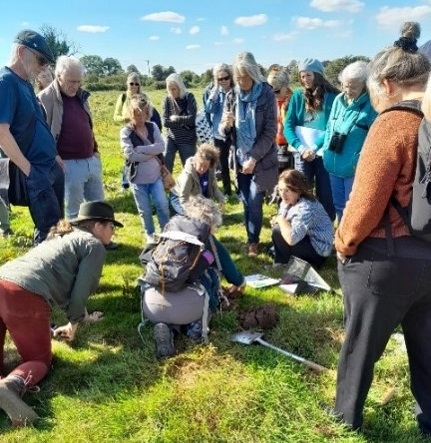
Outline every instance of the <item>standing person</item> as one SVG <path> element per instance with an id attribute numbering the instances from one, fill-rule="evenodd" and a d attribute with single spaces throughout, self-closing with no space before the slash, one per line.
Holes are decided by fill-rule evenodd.
<path id="1" fill-rule="evenodd" d="M 162 115 L 163 125 L 167 130 L 167 144 L 165 152 L 165 163 L 170 172 L 172 173 L 175 160 L 175 155 L 178 150 L 183 167 L 187 159 L 195 154 L 197 138 L 195 128 L 195 123 L 197 111 L 197 106 L 195 98 L 193 94 L 188 92 L 181 77 L 178 74 L 174 73 L 168 76 L 166 80 L 166 85 L 167 95 L 164 101 Z"/>
<path id="2" fill-rule="evenodd" d="M 15 426 L 31 424 L 38 419 L 37 413 L 21 399 L 30 386 L 34 386 L 46 376 L 51 365 L 52 354 L 50 321 L 52 304 L 64 308 L 69 323 L 54 330 L 54 335 L 69 341 L 74 339 L 79 324 L 87 315 L 86 305 L 89 295 L 97 289 L 106 253 L 104 246 L 110 242 L 115 226 L 124 226 L 115 219 L 113 209 L 105 202 L 86 202 L 81 205 L 77 219 L 68 221 L 61 220 L 51 231 L 47 240 L 20 257 L 8 262 L 0 267 L 0 360 L 2 375 L 4 370 L 3 365 L 5 336 L 8 331 L 22 359 L 22 363 L 0 380 L 0 408 L 5 411 Z"/>
<path id="3" fill-rule="evenodd" d="M 212 87 L 205 90 L 203 97 L 204 107 L 205 111 L 209 118 L 213 131 L 214 145 L 219 151 L 219 157 L 224 194 L 228 197 L 232 195 L 232 189 L 229 162 L 229 156 L 231 143 L 230 138 L 219 132 L 219 126 L 222 116 L 224 103 L 226 95 L 234 86 L 232 71 L 229 65 L 223 63 L 216 65 L 213 69 L 213 78 Z"/>
<path id="4" fill-rule="evenodd" d="M 340 91 L 333 86 L 324 76 L 324 69 L 322 64 L 319 60 L 312 58 L 307 58 L 298 64 L 299 78 L 301 88 L 295 90 L 290 100 L 284 124 L 284 134 L 290 146 L 294 147 L 295 168 L 305 174 L 311 187 L 315 187 L 317 197 L 324 207 L 331 219 L 335 221 L 335 212 L 328 173 L 324 167 L 322 157 L 322 148 L 326 129 L 332 104 L 336 96 Z M 310 140 L 301 136 L 300 132 L 312 135 Z"/>
<path id="5" fill-rule="evenodd" d="M 304 174 L 294 169 L 290 169 L 282 172 L 279 177 L 278 190 L 281 200 L 278 215 L 271 220 L 272 230 L 271 236 L 274 249 L 274 266 L 288 262 L 292 255 L 300 258 L 306 261 L 316 268 L 320 268 L 331 253 L 334 235 L 332 222 L 320 202 L 318 202 L 309 186 Z"/>
<path id="6" fill-rule="evenodd" d="M 129 178 L 135 201 L 147 239 L 147 243 L 155 243 L 155 228 L 152 213 L 152 203 L 154 203 L 161 231 L 170 218 L 169 207 L 161 175 L 161 160 L 157 157 L 162 154 L 164 149 L 164 143 L 157 125 L 150 121 L 152 107 L 145 94 L 133 96 L 130 101 L 128 118 L 130 123 L 120 130 L 120 141 L 126 160 L 135 164 L 135 170 L 133 176 Z"/>
<path id="7" fill-rule="evenodd" d="M 332 196 L 338 222 L 339 223 L 347 200 L 351 191 L 356 167 L 363 144 L 370 128 L 377 115 L 371 104 L 370 98 L 366 86 L 368 62 L 362 61 L 356 61 L 345 67 L 339 77 L 343 90 L 336 98 L 333 103 L 325 135 L 325 140 L 323 146 L 323 159 L 324 165 L 329 174 Z"/>
<path id="8" fill-rule="evenodd" d="M 83 201 L 104 200 L 104 196 L 102 176 L 102 165 L 97 143 L 94 135 L 92 118 L 88 100 L 90 94 L 81 88 L 81 83 L 84 72 L 84 67 L 77 57 L 64 55 L 57 59 L 55 71 L 55 80 L 46 88 L 37 95 L 46 113 L 46 120 L 57 143 L 57 150 L 62 160 L 65 173 L 65 214 L 67 219 L 72 219 L 77 216 L 80 205 Z M 115 249 L 119 246 L 115 243 L 112 243 L 107 246 L 108 249 Z"/>
<path id="9" fill-rule="evenodd" d="M 23 173 L 26 177 L 25 184 L 28 196 L 28 205 L 35 228 L 34 233 L 34 243 L 38 244 L 45 239 L 51 227 L 59 221 L 63 214 L 64 186 L 64 173 L 59 163 L 61 159 L 57 154 L 55 141 L 47 125 L 40 106 L 37 100 L 31 83 L 43 68 L 54 62 L 51 52 L 44 38 L 39 34 L 31 30 L 22 30 L 16 36 L 9 65 L 0 70 L 0 147 L 10 159 Z"/>
<path id="10" fill-rule="evenodd" d="M 187 160 L 183 169 L 177 179 L 175 187 L 171 190 L 171 203 L 175 211 L 179 214 L 184 214 L 183 206 L 192 196 L 201 195 L 207 198 L 218 200 L 222 213 L 224 209 L 224 195 L 218 188 L 215 170 L 219 155 L 219 151 L 209 143 L 204 143 L 199 146 L 195 155 Z"/>
<path id="11" fill-rule="evenodd" d="M 1 196 L 0 197 L 0 237 L 8 237 L 12 235 L 13 233 L 12 229 L 10 227 L 10 221 L 9 210 L 8 206 L 5 202 Z"/>
<path id="12" fill-rule="evenodd" d="M 52 69 L 50 66 L 46 66 L 37 76 L 35 80 L 35 84 L 37 91 L 38 92 L 39 92 L 46 88 L 54 79 L 54 77 Z"/>
<path id="13" fill-rule="evenodd" d="M 249 52 L 242 52 L 237 55 L 233 64 L 233 73 L 236 86 L 227 94 L 224 106 L 223 116 L 219 128 L 220 132 L 231 137 L 234 148 L 234 168 L 241 199 L 243 203 L 247 236 L 247 248 L 249 256 L 256 256 L 258 252 L 258 247 L 263 218 L 263 202 L 266 191 L 273 189 L 277 181 L 278 162 L 275 141 L 277 130 L 277 111 L 275 97 L 272 89 L 265 80 L 253 55 Z"/>
<path id="14" fill-rule="evenodd" d="M 338 368 L 335 407 L 335 412 L 352 430 L 362 427 L 364 405 L 373 377 L 374 366 L 381 356 L 393 331 L 398 325 L 402 326 L 409 359 L 412 392 L 416 401 L 416 416 L 421 432 L 431 437 L 431 348 L 429 339 L 431 335 L 431 244 L 411 236 L 407 227 L 391 201 L 394 197 L 402 207 L 406 207 L 412 196 L 412 185 L 416 168 L 418 133 L 421 116 L 414 112 L 404 109 L 381 113 L 389 108 L 404 101 L 421 99 L 430 73 L 430 63 L 427 57 L 419 52 L 416 42 L 420 34 L 419 23 L 407 21 L 401 29 L 402 35 L 394 44 L 378 53 L 369 65 L 368 86 L 372 103 L 379 115 L 373 124 L 365 141 L 357 167 L 352 190 L 335 237 L 338 261 L 338 272 L 343 294 L 346 323 L 345 338 L 341 350 Z M 431 84 L 426 94 L 431 94 Z"/>

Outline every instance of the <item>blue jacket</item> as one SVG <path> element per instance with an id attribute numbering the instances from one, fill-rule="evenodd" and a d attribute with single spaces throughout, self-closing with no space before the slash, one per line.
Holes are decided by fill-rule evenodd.
<path id="1" fill-rule="evenodd" d="M 290 100 L 284 124 L 284 135 L 290 146 L 291 146 L 297 150 L 301 146 L 301 142 L 295 132 L 295 126 L 304 126 L 305 112 L 305 97 L 303 89 L 300 88 L 295 90 Z M 323 110 L 326 122 L 329 118 L 332 104 L 337 94 L 331 92 L 327 92 L 324 97 Z M 323 146 L 324 138 L 324 133 L 322 136 L 316 143 L 316 152 Z"/>
<path id="2" fill-rule="evenodd" d="M 369 94 L 365 92 L 350 104 L 346 102 L 344 93 L 340 93 L 334 101 L 326 130 L 323 148 L 323 160 L 325 168 L 331 174 L 343 178 L 353 177 L 362 147 L 369 129 L 377 116 L 377 113 L 371 105 Z M 334 132 L 347 134 L 341 153 L 337 153 L 329 149 L 330 142 Z"/>

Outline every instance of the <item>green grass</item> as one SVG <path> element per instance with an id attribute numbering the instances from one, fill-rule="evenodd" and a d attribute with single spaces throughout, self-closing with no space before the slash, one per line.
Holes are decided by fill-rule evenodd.
<path id="1" fill-rule="evenodd" d="M 351 433 L 329 419 L 320 407 L 322 403 L 332 404 L 335 385 L 334 373 L 343 336 L 341 295 L 336 274 L 334 256 L 329 260 L 321 274 L 335 289 L 334 294 L 294 297 L 288 296 L 276 287 L 260 290 L 247 289 L 246 294 L 233 309 L 216 315 L 213 320 L 210 346 L 193 346 L 185 337 L 178 342 L 179 355 L 164 362 L 156 361 L 151 327 L 147 325 L 142 329 L 143 341 L 136 330 L 140 321 L 139 298 L 134 289 L 136 279 L 142 272 L 138 257 L 144 243 L 140 222 L 130 192 L 120 192 L 121 152 L 118 139 L 119 126 L 112 119 L 117 93 L 92 93 L 91 102 L 94 115 L 96 136 L 102 153 L 106 196 L 126 228 L 117 230 L 116 239 L 122 246 L 117 250 L 109 252 L 98 292 L 90 298 L 89 310 L 103 310 L 104 318 L 101 322 L 79 327 L 76 340 L 70 345 L 59 341 L 53 343 L 54 357 L 52 370 L 41 384 L 41 393 L 25 397 L 43 419 L 35 428 L 13 429 L 4 414 L 0 413 L 1 442 L 127 442 L 182 443 L 363 442 L 387 442 L 412 443 L 421 441 L 413 416 L 406 355 L 393 339 L 376 367 L 375 379 L 366 404 L 363 434 Z M 269 342 L 333 369 L 330 373 L 318 375 L 280 354 L 258 345 L 247 346 L 230 342 L 229 334 L 238 328 L 237 313 L 266 302 L 275 303 L 280 316 L 279 324 L 264 336 Z M 270 259 L 262 253 L 255 259 L 248 259 L 240 250 L 245 238 L 241 205 L 227 204 L 227 214 L 218 236 L 229 248 L 238 266 L 245 274 L 261 272 Z M 1 242 L 0 261 L 4 262 L 27 250 L 31 244 L 32 225 L 26 208 L 13 208 L 12 227 L 17 235 Z M 269 217 L 275 213 L 275 207 L 265 206 L 265 227 L 261 238 L 264 243 L 270 241 Z M 379 406 L 379 398 L 392 386 L 396 388 L 394 398 L 385 406 Z M 19 360 L 9 342 L 6 362 L 11 368 Z M 149 93 L 159 111 L 164 91 Z M 66 320 L 60 310 L 54 310 L 54 322 L 61 324 Z M 202 91 L 195 91 L 199 104 Z M 274 270 L 271 275 L 278 276 L 280 271 Z"/>

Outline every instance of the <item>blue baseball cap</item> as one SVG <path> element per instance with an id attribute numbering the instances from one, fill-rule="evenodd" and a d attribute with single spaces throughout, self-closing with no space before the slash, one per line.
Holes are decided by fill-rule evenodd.
<path id="1" fill-rule="evenodd" d="M 51 63 L 55 63 L 55 60 L 51 51 L 44 37 L 38 33 L 34 31 L 30 30 L 22 30 L 16 35 L 14 42 L 25 46 L 28 48 L 38 52 Z"/>

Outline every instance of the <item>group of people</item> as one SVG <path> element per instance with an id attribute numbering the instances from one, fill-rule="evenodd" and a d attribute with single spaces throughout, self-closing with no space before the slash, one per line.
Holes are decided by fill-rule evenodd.
<path id="1" fill-rule="evenodd" d="M 430 61 L 418 51 L 419 25 L 410 21 L 402 27 L 402 37 L 376 55 L 370 63 L 354 62 L 340 74 L 341 93 L 325 78 L 323 65 L 316 59 L 308 58 L 298 65 L 300 88 L 291 92 L 287 70 L 274 64 L 265 79 L 252 53 L 238 53 L 232 65 L 216 65 L 213 83 L 204 92 L 204 106 L 213 129 L 214 143 L 196 148 L 195 123 L 197 102 L 176 73 L 166 78 L 167 94 L 159 124 L 149 99 L 140 89 L 139 79 L 128 76 L 128 91 L 118 99 L 114 117 L 125 124 L 119 134 L 127 165 L 127 175 L 149 244 L 156 241 L 150 201 L 155 204 L 162 237 L 174 238 L 169 226 L 207 225 L 205 238 L 198 239 L 205 249 L 201 257 L 205 268 L 196 278 L 197 286 L 184 288 L 180 298 L 144 281 L 142 297 L 144 313 L 155 324 L 154 333 L 159 358 L 174 355 L 173 337 L 183 324 L 192 338 L 207 332 L 208 311 L 203 293 L 213 298 L 219 287 L 219 276 L 204 271 L 211 265 L 224 275 L 236 291 L 244 288 L 244 278 L 214 234 L 221 221 L 224 198 L 232 193 L 231 170 L 244 210 L 248 256 L 258 255 L 265 194 L 276 188 L 280 197 L 278 213 L 271 221 L 275 263 L 284 263 L 294 254 L 320 268 L 332 251 L 334 222 L 337 218 L 335 241 L 345 314 L 345 338 L 339 357 L 334 415 L 355 431 L 362 426 L 364 405 L 373 376 L 374 365 L 381 356 L 394 329 L 401 324 L 406 343 L 419 428 L 426 435 L 431 435 L 431 383 L 429 342 L 431 301 L 430 280 L 431 248 L 427 242 L 413 237 L 392 202 L 394 198 L 405 208 L 411 198 L 421 115 L 398 108 L 384 113 L 400 102 L 424 99 L 424 116 L 431 121 Z M 0 406 L 17 426 L 36 421 L 36 414 L 21 398 L 24 392 L 46 375 L 51 361 L 50 305 L 55 303 L 65 308 L 69 322 L 53 331 L 67 340 L 73 339 L 80 321 L 87 319 L 86 300 L 98 284 L 104 259 L 115 226 L 120 226 L 110 205 L 104 202 L 99 156 L 86 94 L 80 87 L 83 71 L 78 59 L 62 56 L 56 61 L 55 78 L 36 97 L 30 82 L 54 59 L 43 37 L 29 30 L 18 33 L 10 64 L 0 71 L 0 145 L 5 155 L 24 173 L 30 212 L 35 225 L 35 249 L 0 267 L 0 341 L 8 330 L 24 362 L 0 381 Z M 170 217 L 168 201 L 159 172 L 163 163 L 172 172 L 177 150 L 184 167 L 169 198 L 177 215 Z M 221 169 L 223 192 L 218 189 L 214 168 Z M 161 127 L 166 128 L 166 147 L 161 136 Z M 74 149 L 76 143 L 84 147 L 78 154 Z M 65 201 L 67 220 L 62 220 Z M 86 187 L 94 178 L 96 185 Z"/>

